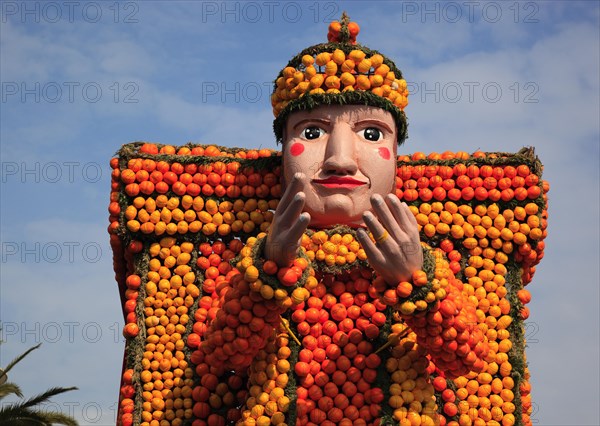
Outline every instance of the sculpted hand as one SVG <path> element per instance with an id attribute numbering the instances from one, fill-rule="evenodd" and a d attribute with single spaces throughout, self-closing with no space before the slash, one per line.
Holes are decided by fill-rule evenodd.
<path id="1" fill-rule="evenodd" d="M 416 219 L 406 204 L 400 202 L 396 195 L 388 194 L 384 199 L 381 195 L 377 194 L 371 197 L 371 202 L 374 214 L 368 211 L 363 214 L 363 220 L 375 238 L 375 244 L 370 238 L 365 230 L 361 228 L 358 232 L 358 238 L 366 253 L 370 264 L 377 273 L 390 285 L 395 285 L 401 281 L 410 281 L 413 272 L 421 268 L 423 264 L 423 256 Z"/>
<path id="2" fill-rule="evenodd" d="M 305 175 L 301 173 L 296 173 L 283 194 L 274 215 L 268 234 L 265 247 L 265 259 L 275 261 L 279 267 L 286 267 L 290 265 L 297 256 L 298 249 L 300 245 L 300 240 L 310 221 L 310 214 L 306 212 L 302 212 L 305 202 L 305 194 L 299 190 L 302 188 L 302 181 L 306 179 Z"/>

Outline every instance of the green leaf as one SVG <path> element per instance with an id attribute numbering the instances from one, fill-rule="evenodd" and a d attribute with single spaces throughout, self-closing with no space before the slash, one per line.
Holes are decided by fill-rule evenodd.
<path id="1" fill-rule="evenodd" d="M 52 387 L 43 393 L 35 396 L 22 403 L 22 407 L 29 408 L 35 406 L 47 401 L 52 397 L 72 390 L 77 390 L 77 387 L 64 388 L 56 387 Z"/>
<path id="2" fill-rule="evenodd" d="M 25 352 L 14 359 L 4 368 L 4 374 L 6 374 L 17 364 L 30 353 L 35 350 L 39 348 L 41 346 L 41 342 L 37 345 L 32 347 Z"/>

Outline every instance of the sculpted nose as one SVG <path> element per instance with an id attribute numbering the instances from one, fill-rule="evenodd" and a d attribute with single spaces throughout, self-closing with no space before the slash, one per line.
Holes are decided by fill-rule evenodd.
<path id="1" fill-rule="evenodd" d="M 323 168 L 326 173 L 332 175 L 355 175 L 358 169 L 354 133 L 350 126 L 346 125 L 336 125 L 330 134 L 327 143 Z"/>

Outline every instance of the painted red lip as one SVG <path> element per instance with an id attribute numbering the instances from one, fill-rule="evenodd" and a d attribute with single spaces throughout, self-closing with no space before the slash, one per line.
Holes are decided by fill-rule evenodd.
<path id="1" fill-rule="evenodd" d="M 316 179 L 312 182 L 319 184 L 328 188 L 353 188 L 367 184 L 366 182 L 360 181 L 352 178 L 344 177 L 330 177 L 326 179 Z"/>

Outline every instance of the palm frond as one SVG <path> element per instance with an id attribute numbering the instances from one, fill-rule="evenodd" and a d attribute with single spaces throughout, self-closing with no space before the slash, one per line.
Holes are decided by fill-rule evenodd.
<path id="1" fill-rule="evenodd" d="M 4 426 L 51 426 L 55 424 L 70 426 L 77 426 L 78 424 L 76 420 L 67 415 L 50 411 L 35 410 L 24 408 L 19 404 L 11 404 L 0 409 L 0 423 Z"/>
<path id="2" fill-rule="evenodd" d="M 52 397 L 72 390 L 77 390 L 77 387 L 64 388 L 58 387 L 53 387 L 40 394 L 35 396 L 19 404 L 24 408 L 30 408 L 40 404 L 47 401 Z"/>
<path id="3" fill-rule="evenodd" d="M 21 398 L 23 397 L 23 395 L 20 388 L 17 384 L 10 382 L 8 382 L 1 385 L 0 386 L 0 399 L 1 399 L 9 395 L 13 394 Z"/>
<path id="4" fill-rule="evenodd" d="M 71 417 L 67 415 L 61 413 L 53 412 L 42 412 L 44 418 L 48 425 L 52 425 L 56 424 L 68 426 L 78 426 L 78 422 Z"/>
<path id="5" fill-rule="evenodd" d="M 45 426 L 50 424 L 44 420 L 43 413 L 39 413 L 28 409 L 24 409 L 18 404 L 10 404 L 0 408 L 0 424 L 8 426 Z"/>
<path id="6" fill-rule="evenodd" d="M 41 342 L 39 344 L 32 347 L 11 361 L 4 369 L 4 374 L 8 373 L 12 368 L 30 353 L 35 350 L 39 348 L 41 346 Z"/>
<path id="7" fill-rule="evenodd" d="M 72 390 L 76 390 L 78 387 L 71 387 L 67 388 L 59 387 L 52 387 L 44 392 L 24 401 L 4 404 L 0 404 L 0 425 L 5 426 L 51 426 L 55 424 L 70 426 L 77 426 L 78 424 L 74 418 L 65 414 L 49 411 L 45 411 L 40 405 L 47 401 L 52 397 Z M 0 385 L 0 400 L 6 396 L 13 394 L 23 399 L 22 391 L 16 383 L 6 382 Z M 11 361 L 4 370 L 0 370 L 1 378 L 6 381 L 6 373 L 10 370 L 31 352 L 41 346 L 41 343 L 32 347 Z"/>
<path id="8" fill-rule="evenodd" d="M 47 425 L 38 421 L 25 417 L 23 418 L 14 418 L 2 423 L 3 425 L 4 426 L 47 426 Z"/>

